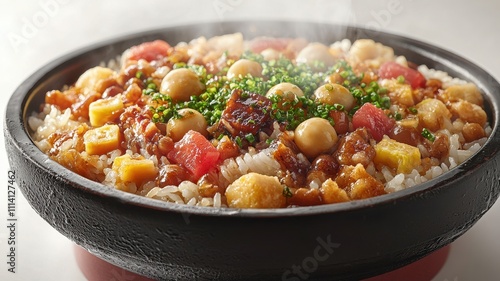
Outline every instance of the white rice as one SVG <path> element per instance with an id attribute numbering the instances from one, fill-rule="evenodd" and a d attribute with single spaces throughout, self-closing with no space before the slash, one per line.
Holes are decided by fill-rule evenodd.
<path id="1" fill-rule="evenodd" d="M 270 149 L 265 149 L 255 154 L 248 152 L 241 156 L 235 157 L 237 158 L 226 159 L 220 168 L 220 173 L 225 180 L 230 183 L 234 181 L 243 175 L 252 172 L 258 173 L 270 176 L 276 176 L 280 168 L 280 164 L 270 155 L 271 151 Z"/>
<path id="2" fill-rule="evenodd" d="M 418 67 L 418 71 L 423 74 L 426 79 L 434 79 L 441 80 L 443 83 L 443 88 L 445 89 L 453 85 L 458 85 L 468 83 L 466 81 L 461 79 L 452 77 L 448 75 L 449 74 L 443 71 L 433 69 L 429 69 L 426 65 L 421 65 Z"/>

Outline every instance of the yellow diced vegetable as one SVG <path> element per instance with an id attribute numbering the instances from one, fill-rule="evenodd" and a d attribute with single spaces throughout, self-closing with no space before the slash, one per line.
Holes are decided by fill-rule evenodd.
<path id="1" fill-rule="evenodd" d="M 134 182 L 139 184 L 146 181 L 154 179 L 157 175 L 157 170 L 155 166 L 153 161 L 149 159 L 133 159 L 130 155 L 126 154 L 115 158 L 113 163 L 112 168 L 118 175 L 119 178 L 124 182 Z"/>
<path id="2" fill-rule="evenodd" d="M 104 126 L 89 130 L 84 134 L 84 138 L 85 150 L 88 154 L 93 155 L 98 155 L 107 153 L 120 147 L 120 131 L 118 125 L 104 125 Z"/>
<path id="3" fill-rule="evenodd" d="M 404 143 L 401 143 L 391 139 L 383 139 L 375 145 L 375 149 L 376 153 L 374 160 L 374 164 L 380 164 L 385 165 L 396 170 L 397 173 L 410 173 L 414 168 L 418 167 L 421 163 L 421 156 L 420 152 L 418 148 Z"/>
<path id="4" fill-rule="evenodd" d="M 99 127 L 110 121 L 111 121 L 118 117 L 124 107 L 124 105 L 121 99 L 121 95 L 117 95 L 112 98 L 106 99 L 100 99 L 93 102 L 89 105 L 89 117 L 91 125 L 95 127 Z"/>
<path id="5" fill-rule="evenodd" d="M 415 105 L 411 86 L 408 84 L 403 84 L 399 83 L 396 79 L 387 79 L 381 81 L 380 85 L 389 91 L 389 96 L 392 102 L 397 102 L 396 103 L 410 107 Z"/>

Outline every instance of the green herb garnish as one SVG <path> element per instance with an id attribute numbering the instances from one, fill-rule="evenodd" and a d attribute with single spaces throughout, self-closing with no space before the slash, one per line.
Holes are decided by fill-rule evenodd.
<path id="1" fill-rule="evenodd" d="M 284 186 L 283 192 L 283 196 L 287 198 L 289 198 L 293 196 L 293 194 L 289 187 L 288 186 Z"/>
<path id="2" fill-rule="evenodd" d="M 435 138 L 436 138 L 435 135 L 426 128 L 424 128 L 421 133 L 422 136 L 432 142 L 434 142 Z"/>

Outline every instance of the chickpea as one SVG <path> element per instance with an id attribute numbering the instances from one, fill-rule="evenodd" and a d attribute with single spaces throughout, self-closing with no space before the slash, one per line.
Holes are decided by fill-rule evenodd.
<path id="1" fill-rule="evenodd" d="M 355 104 L 355 99 L 348 89 L 343 86 L 339 84 L 325 84 L 316 89 L 314 94 L 315 100 L 322 103 L 331 105 L 336 104 L 340 104 L 344 106 L 347 111 L 351 110 Z"/>
<path id="2" fill-rule="evenodd" d="M 305 48 L 300 51 L 296 58 L 296 62 L 299 64 L 306 64 L 311 67 L 315 68 L 315 62 L 320 62 L 324 63 L 325 67 L 329 67 L 335 65 L 336 59 L 332 54 L 329 47 L 320 43 L 316 42 L 308 44 Z"/>
<path id="3" fill-rule="evenodd" d="M 229 185 L 225 193 L 229 207 L 236 208 L 279 208 L 284 207 L 286 203 L 286 199 L 283 194 L 283 187 L 280 183 L 277 177 L 263 175 L 256 173 L 250 173 L 242 176 Z"/>
<path id="4" fill-rule="evenodd" d="M 297 126 L 295 130 L 294 140 L 297 146 L 306 157 L 312 159 L 331 150 L 338 141 L 338 137 L 336 132 L 332 125 L 325 119 L 315 117 L 306 120 Z"/>
<path id="5" fill-rule="evenodd" d="M 271 48 L 264 49 L 266 50 L 261 51 L 261 55 L 262 55 L 264 59 L 268 61 L 275 60 L 279 59 L 279 58 L 281 54 L 280 52 L 276 50 Z"/>
<path id="6" fill-rule="evenodd" d="M 285 82 L 273 86 L 267 93 L 265 96 L 269 98 L 274 95 L 278 95 L 282 97 L 284 100 L 289 101 L 293 101 L 296 97 L 300 97 L 304 96 L 304 94 L 302 90 L 297 86 L 291 83 Z"/>
<path id="7" fill-rule="evenodd" d="M 468 123 L 464 124 L 462 132 L 465 140 L 467 142 L 471 142 L 477 140 L 481 138 L 486 137 L 486 134 L 482 126 L 476 123 Z"/>
<path id="8" fill-rule="evenodd" d="M 230 66 L 227 73 L 227 78 L 230 79 L 237 78 L 241 76 L 243 77 L 249 74 L 254 77 L 261 77 L 262 75 L 262 66 L 257 62 L 246 59 L 240 59 Z"/>
<path id="9" fill-rule="evenodd" d="M 192 71 L 185 68 L 181 68 L 170 71 L 163 79 L 161 83 L 160 92 L 171 97 L 175 101 L 189 101 L 190 96 L 197 96 L 203 93 L 205 89 L 205 85 L 201 82 L 196 74 Z"/>
<path id="10" fill-rule="evenodd" d="M 85 94 L 92 90 L 96 90 L 97 87 L 100 81 L 112 78 L 116 76 L 116 72 L 111 69 L 103 67 L 98 66 L 87 70 L 79 77 L 75 84 L 76 87 L 82 89 Z"/>
<path id="11" fill-rule="evenodd" d="M 168 122 L 166 128 L 167 136 L 171 138 L 176 142 L 180 140 L 188 131 L 193 130 L 198 132 L 206 136 L 207 134 L 207 123 L 203 115 L 199 112 L 193 109 L 189 108 L 185 108 L 178 111 L 180 118 L 171 118 Z"/>

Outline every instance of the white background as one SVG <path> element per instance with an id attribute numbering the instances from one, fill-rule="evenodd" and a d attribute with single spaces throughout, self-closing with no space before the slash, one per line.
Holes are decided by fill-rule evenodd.
<path id="1" fill-rule="evenodd" d="M 500 24 L 500 1 L 481 0 L 477 1 L 397 0 L 292 1 L 250 0 L 162 1 L 158 0 L 112 1 L 42 0 L 8 1 L 2 0 L 0 7 L 0 99 L 2 126 L 7 100 L 16 87 L 35 70 L 57 57 L 76 49 L 108 38 L 153 28 L 207 20 L 226 20 L 264 18 L 269 19 L 299 19 L 346 23 L 377 28 L 425 41 L 450 50 L 480 65 L 498 79 L 500 78 L 500 60 L 498 53 L 500 42 L 499 28 Z M 33 211 L 19 192 L 17 199 L 17 274 L 7 273 L 7 233 L 6 224 L 7 196 L 6 188 L 0 188 L 0 280 L 85 280 L 74 259 L 71 242 L 54 230 Z M 468 232 L 452 245 L 450 257 L 442 270 L 433 280 L 441 281 L 490 280 L 500 280 L 500 223 L 500 203 L 497 204 Z M 2 136 L 0 140 L 0 185 L 7 186 L 7 175 L 9 168 L 6 158 Z"/>

